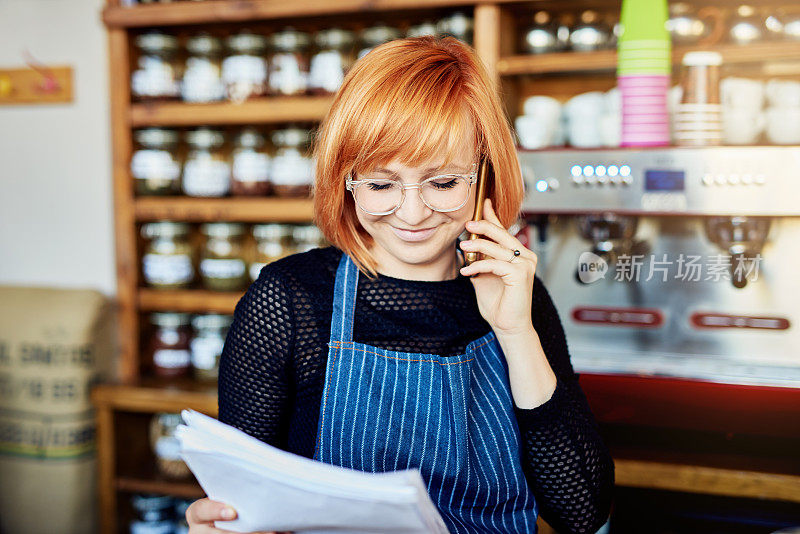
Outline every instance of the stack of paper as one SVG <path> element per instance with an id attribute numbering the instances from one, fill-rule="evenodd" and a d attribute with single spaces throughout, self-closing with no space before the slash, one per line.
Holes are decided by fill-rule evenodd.
<path id="1" fill-rule="evenodd" d="M 383 473 L 368 473 L 322 463 L 277 449 L 239 430 L 193 410 L 183 410 L 182 415 L 185 424 L 178 427 L 176 435 L 181 444 L 181 455 L 210 499 L 228 503 L 238 511 L 237 520 L 217 522 L 218 528 L 240 532 L 272 530 L 311 533 L 448 533 L 447 528 L 427 492 L 419 471 L 415 469 Z"/>

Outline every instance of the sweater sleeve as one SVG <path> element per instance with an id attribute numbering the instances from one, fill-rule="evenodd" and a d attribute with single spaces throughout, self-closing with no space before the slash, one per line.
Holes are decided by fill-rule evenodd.
<path id="1" fill-rule="evenodd" d="M 290 378 L 294 335 L 292 299 L 278 268 L 273 265 L 267 265 L 236 305 L 233 321 L 227 335 L 220 361 L 218 387 L 219 420 L 243 431 L 269 444 L 285 449 L 287 437 Z"/>
<path id="2" fill-rule="evenodd" d="M 535 277 L 533 293 L 532 320 L 549 362 L 557 378 L 556 388 L 551 398 L 540 406 L 530 409 L 514 408 L 520 429 L 523 472 L 536 498 L 541 515 L 559 534 L 596 532 L 606 521 L 610 512 L 614 485 L 614 462 L 600 435 L 598 427 L 571 364 L 564 331 L 555 306 L 541 279 Z"/>

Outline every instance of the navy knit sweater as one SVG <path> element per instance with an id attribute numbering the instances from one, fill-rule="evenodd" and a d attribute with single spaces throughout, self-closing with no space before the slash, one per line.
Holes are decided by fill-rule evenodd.
<path id="1" fill-rule="evenodd" d="M 219 419 L 271 445 L 309 458 L 313 455 L 326 367 L 335 275 L 342 251 L 331 246 L 289 256 L 266 265 L 237 305 L 220 362 L 219 393 Z M 532 321 L 558 382 L 551 399 L 534 409 L 514 409 L 521 434 L 521 465 L 543 518 L 561 534 L 594 532 L 605 522 L 610 511 L 614 480 L 614 466 L 571 364 L 567 344 L 558 313 L 541 279 L 537 275 L 533 285 Z M 414 281 L 379 275 L 375 281 L 360 275 L 352 340 L 395 351 L 416 352 L 453 356 L 463 353 L 468 343 L 490 331 L 490 325 L 480 316 L 474 289 L 468 277 L 459 274 L 455 279 L 440 281 Z"/>

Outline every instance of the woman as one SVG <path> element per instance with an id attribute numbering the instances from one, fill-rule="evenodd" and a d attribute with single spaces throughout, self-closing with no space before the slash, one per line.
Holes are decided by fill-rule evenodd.
<path id="1" fill-rule="evenodd" d="M 315 222 L 334 246 L 295 254 L 267 265 L 237 306 L 220 364 L 219 419 L 283 450 L 335 464 L 372 472 L 418 467 L 431 497 L 452 532 L 535 532 L 538 513 L 560 532 L 594 532 L 608 517 L 614 480 L 613 464 L 573 371 L 558 314 L 541 280 L 535 274 L 537 256 L 506 230 L 517 216 L 524 194 L 514 139 L 489 76 L 470 48 L 453 38 L 424 37 L 395 40 L 374 49 L 352 67 L 321 126 L 316 144 Z M 192 504 L 187 513 L 191 534 L 216 532 L 213 521 L 235 518 L 235 510 L 204 498 Z M 481 157 L 488 158 L 494 169 L 481 222 L 470 222 L 475 208 L 475 172 Z M 484 258 L 464 267 L 465 251 L 481 253 Z M 480 238 L 458 242 L 465 229 Z"/>

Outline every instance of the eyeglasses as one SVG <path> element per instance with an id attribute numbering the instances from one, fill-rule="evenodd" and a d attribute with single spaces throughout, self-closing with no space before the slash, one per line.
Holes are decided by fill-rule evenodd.
<path id="1" fill-rule="evenodd" d="M 437 212 L 449 212 L 457 210 L 464 206 L 468 200 L 471 186 L 477 181 L 477 163 L 473 163 L 469 174 L 450 173 L 433 176 L 424 180 L 420 183 L 404 185 L 398 180 L 386 178 L 370 178 L 358 180 L 346 179 L 346 188 L 352 192 L 356 204 L 365 212 L 372 215 L 388 215 L 397 210 L 403 204 L 406 189 L 417 188 L 420 198 L 427 207 Z"/>

